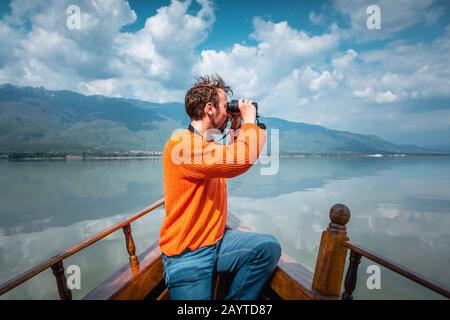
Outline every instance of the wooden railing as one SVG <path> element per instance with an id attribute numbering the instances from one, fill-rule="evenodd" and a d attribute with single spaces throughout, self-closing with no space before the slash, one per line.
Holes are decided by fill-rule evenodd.
<path id="1" fill-rule="evenodd" d="M 336 204 L 329 211 L 330 224 L 322 234 L 314 274 L 288 256 L 283 253 L 276 270 L 269 284 L 274 293 L 283 299 L 342 299 L 346 300 L 353 299 L 353 292 L 356 286 L 358 266 L 363 256 L 409 279 L 450 299 L 450 293 L 448 289 L 431 281 L 416 273 L 411 271 L 349 241 L 346 227 L 351 215 L 350 211 L 344 204 Z M 129 264 L 101 284 L 87 295 L 85 299 L 141 299 L 148 296 L 149 292 L 163 283 L 163 268 L 157 243 L 143 252 L 138 260 L 131 231 L 131 223 L 164 204 L 164 200 L 160 199 L 145 209 L 133 216 L 99 233 L 63 252 L 37 265 L 0 286 L 0 296 L 50 267 L 55 276 L 60 299 L 69 300 L 73 297 L 67 286 L 64 269 L 63 260 L 122 228 L 124 232 L 129 259 Z M 228 213 L 227 227 L 242 231 L 248 231 L 236 217 Z M 344 272 L 346 256 L 350 249 L 350 262 L 344 284 L 344 291 L 341 296 L 341 289 Z M 163 290 L 158 296 L 167 296 L 167 290 Z"/>
<path id="2" fill-rule="evenodd" d="M 346 255 L 347 253 L 347 248 L 343 247 L 342 243 L 348 240 L 346 226 L 350 218 L 350 211 L 345 205 L 339 204 L 335 204 L 330 210 L 329 216 L 331 221 L 327 229 L 323 231 L 315 268 L 312 286 L 312 288 L 322 295 L 338 298 L 340 294 Z"/>
<path id="3" fill-rule="evenodd" d="M 322 234 L 319 252 L 317 258 L 313 282 L 313 289 L 323 295 L 328 296 L 340 297 L 344 300 L 352 300 L 357 281 L 357 273 L 359 264 L 362 256 L 367 258 L 445 297 L 450 298 L 450 291 L 445 287 L 427 279 L 423 276 L 376 254 L 349 241 L 347 234 L 346 225 L 350 218 L 350 210 L 344 204 L 336 204 L 330 210 L 330 222 L 328 227 Z M 349 261 L 349 265 L 344 284 L 344 291 L 341 296 L 341 288 L 346 256 L 348 250 L 350 250 Z"/>
<path id="4" fill-rule="evenodd" d="M 51 268 L 55 276 L 59 295 L 62 300 L 71 300 L 72 296 L 70 289 L 67 286 L 63 264 L 63 260 L 82 250 L 109 235 L 122 228 L 125 236 L 126 246 L 129 256 L 130 267 L 133 269 L 139 268 L 139 262 L 137 257 L 135 254 L 135 246 L 131 231 L 131 223 L 164 204 L 164 199 L 160 199 L 145 209 L 131 217 L 113 226 L 108 228 L 101 232 L 45 261 L 40 263 L 14 278 L 6 282 L 0 286 L 0 295 L 2 295 L 16 287 L 40 273 L 49 268 Z"/>
<path id="5" fill-rule="evenodd" d="M 344 284 L 345 291 L 342 295 L 342 300 L 353 300 L 353 292 L 356 286 L 358 268 L 362 256 L 378 264 L 391 270 L 400 275 L 417 283 L 422 286 L 427 288 L 447 298 L 450 298 L 450 291 L 446 288 L 434 282 L 427 279 L 423 276 L 405 267 L 395 263 L 383 257 L 349 241 L 345 241 L 342 245 L 350 250 L 350 261 Z"/>

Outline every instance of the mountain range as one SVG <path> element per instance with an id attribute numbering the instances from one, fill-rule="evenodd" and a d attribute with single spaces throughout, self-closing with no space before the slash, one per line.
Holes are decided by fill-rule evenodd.
<path id="1" fill-rule="evenodd" d="M 162 151 L 164 144 L 174 130 L 187 127 L 189 122 L 182 103 L 166 103 L 162 104 L 130 99 L 105 97 L 96 95 L 88 96 L 70 91 L 51 91 L 43 88 L 21 87 L 4 83 L 0 88 L 0 152 L 50 152 L 79 153 L 89 151 L 129 151 L 133 150 Z M 280 153 L 424 153 L 434 151 L 412 145 L 399 145 L 391 143 L 373 135 L 365 135 L 329 129 L 321 126 L 289 121 L 272 117 L 261 117 L 261 121 L 269 128 L 280 129 Z"/>

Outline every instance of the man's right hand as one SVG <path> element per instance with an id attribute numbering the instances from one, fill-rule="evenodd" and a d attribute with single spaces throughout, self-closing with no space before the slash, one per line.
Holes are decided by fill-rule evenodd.
<path id="1" fill-rule="evenodd" d="M 256 122 L 256 109 L 251 100 L 247 100 L 241 99 L 238 102 L 238 107 L 240 111 L 244 124 L 246 123 L 250 123 L 255 124 Z"/>

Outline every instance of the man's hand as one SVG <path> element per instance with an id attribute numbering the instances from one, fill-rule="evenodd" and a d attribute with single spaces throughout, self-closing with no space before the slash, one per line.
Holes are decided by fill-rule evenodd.
<path id="1" fill-rule="evenodd" d="M 235 130 L 240 128 L 241 126 L 242 121 L 242 117 L 240 113 L 235 113 L 230 117 L 231 129 Z"/>
<path id="2" fill-rule="evenodd" d="M 255 124 L 256 122 L 256 109 L 251 100 L 246 100 L 240 99 L 238 102 L 238 107 L 240 111 L 243 121 L 244 119 L 244 124 L 246 123 L 250 123 Z"/>

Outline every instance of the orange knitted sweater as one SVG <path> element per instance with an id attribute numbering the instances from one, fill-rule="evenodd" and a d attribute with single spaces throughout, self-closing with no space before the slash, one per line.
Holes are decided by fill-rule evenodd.
<path id="1" fill-rule="evenodd" d="M 230 178 L 240 175 L 249 169 L 259 156 L 266 139 L 265 132 L 254 124 L 244 124 L 233 143 L 224 145 L 204 140 L 200 135 L 184 129 L 174 134 L 165 145 L 163 156 L 164 186 L 164 192 L 166 213 L 160 231 L 160 248 L 163 253 L 169 256 L 178 255 L 186 249 L 193 250 L 214 244 L 222 238 L 226 222 L 227 204 L 226 178 Z"/>

